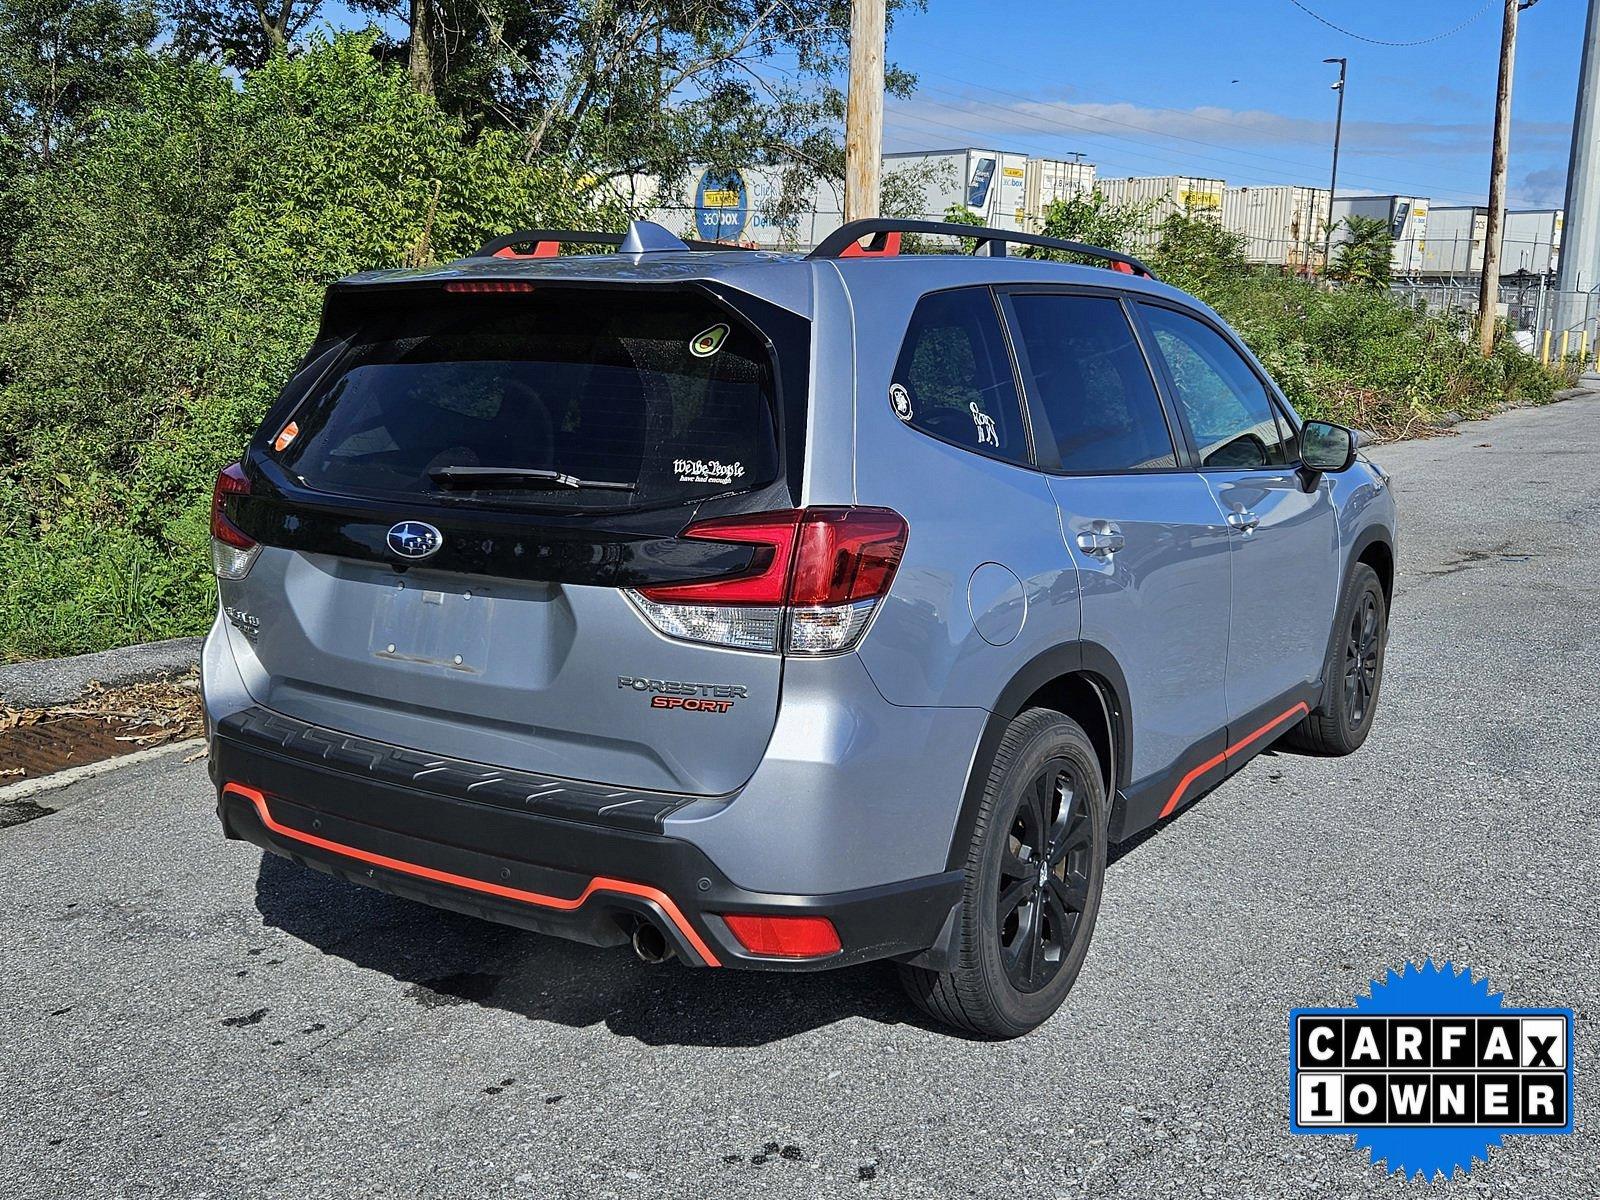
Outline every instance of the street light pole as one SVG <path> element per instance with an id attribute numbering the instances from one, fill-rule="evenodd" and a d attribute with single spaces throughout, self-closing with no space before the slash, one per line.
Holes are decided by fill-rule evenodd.
<path id="1" fill-rule="evenodd" d="M 1332 87 L 1338 94 L 1329 194 L 1329 208 L 1325 229 L 1323 274 L 1327 275 L 1330 265 L 1334 199 L 1336 192 L 1339 156 L 1342 133 L 1342 117 L 1345 98 L 1345 89 L 1347 69 L 1347 58 L 1324 58 L 1325 63 L 1339 65 L 1339 79 Z"/>

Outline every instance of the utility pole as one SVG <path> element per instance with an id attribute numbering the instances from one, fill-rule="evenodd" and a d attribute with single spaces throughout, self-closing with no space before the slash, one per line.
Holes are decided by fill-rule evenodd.
<path id="1" fill-rule="evenodd" d="M 853 0 L 851 11 L 850 58 L 845 139 L 845 221 L 880 216 L 880 182 L 882 158 L 886 0 Z"/>
<path id="2" fill-rule="evenodd" d="M 1501 243 L 1506 204 L 1506 188 L 1510 135 L 1512 86 L 1518 16 L 1523 0 L 1504 0 L 1504 7 L 1488 208 L 1479 302 L 1479 333 L 1481 354 L 1485 357 L 1492 355 L 1497 316 Z"/>
<path id="3" fill-rule="evenodd" d="M 1590 0 L 1577 96 L 1565 202 L 1565 217 L 1552 329 L 1570 330 L 1588 320 L 1588 296 L 1582 293 L 1594 291 L 1600 278 L 1600 0 Z"/>
<path id="4" fill-rule="evenodd" d="M 1339 80 L 1332 86 L 1338 94 L 1329 194 L 1329 209 L 1325 227 L 1323 273 L 1325 277 L 1331 264 L 1331 239 L 1333 231 L 1333 209 L 1336 192 L 1339 156 L 1342 133 L 1342 116 L 1344 104 L 1347 69 L 1347 58 L 1325 58 L 1323 63 L 1330 64 L 1338 63 L 1339 69 Z"/>

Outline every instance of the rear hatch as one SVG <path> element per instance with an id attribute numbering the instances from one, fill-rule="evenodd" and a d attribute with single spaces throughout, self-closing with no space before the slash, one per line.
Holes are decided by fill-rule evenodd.
<path id="1" fill-rule="evenodd" d="M 243 578 L 219 585 L 256 700 L 266 707 L 333 728 L 437 754 L 626 787 L 715 795 L 738 787 L 754 772 L 774 727 L 783 665 L 780 653 L 670 639 L 644 619 L 636 588 L 748 572 L 761 548 L 680 535 L 692 521 L 793 508 L 798 496 L 810 324 L 791 312 L 713 285 L 607 286 L 474 280 L 384 290 L 365 288 L 331 298 L 320 344 L 256 437 L 222 519 L 264 547 Z"/>

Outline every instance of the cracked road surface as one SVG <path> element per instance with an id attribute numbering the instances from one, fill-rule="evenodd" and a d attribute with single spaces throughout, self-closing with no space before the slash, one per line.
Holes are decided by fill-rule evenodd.
<path id="1" fill-rule="evenodd" d="M 61 810 L 0 831 L 0 1196 L 23 1197 L 680 1196 L 1415 1196 L 1368 1163 L 1345 1136 L 1293 1137 L 1286 1130 L 1286 1024 L 1292 1006 L 1347 1004 L 1385 969 L 1431 953 L 1485 971 L 1510 1004 L 1577 1009 L 1577 1135 L 1511 1138 L 1450 1194 L 1565 1198 L 1594 1195 L 1600 1175 L 1596 1038 L 1600 796 L 1595 710 L 1600 673 L 1600 402 L 1576 401 L 1460 427 L 1456 435 L 1375 450 L 1402 494 L 1401 576 L 1378 726 L 1364 751 L 1343 762 L 1270 754 L 1114 861 L 1088 963 L 1067 1008 L 1034 1036 L 1003 1045 L 965 1041 L 922 1023 L 901 998 L 889 966 L 792 977 L 642 966 L 630 954 L 565 944 L 369 892 L 220 839 L 203 765 L 167 760 L 116 772 L 40 799 Z"/>

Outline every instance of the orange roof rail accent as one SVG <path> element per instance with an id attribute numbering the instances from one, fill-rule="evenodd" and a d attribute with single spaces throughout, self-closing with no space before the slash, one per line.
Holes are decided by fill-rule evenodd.
<path id="1" fill-rule="evenodd" d="M 975 256 L 1005 257 L 1008 244 L 1062 251 L 1100 260 L 1114 270 L 1151 279 L 1157 278 L 1141 260 L 1123 252 L 1079 242 L 1026 232 L 953 222 L 877 217 L 847 222 L 825 237 L 806 257 L 813 259 L 832 259 L 858 257 L 886 257 L 899 254 L 901 235 L 908 233 L 954 238 L 972 243 Z M 870 236 L 873 240 L 867 248 L 859 243 Z"/>
<path id="2" fill-rule="evenodd" d="M 837 253 L 839 258 L 860 257 L 889 257 L 896 256 L 900 253 L 902 234 L 897 231 L 881 231 L 873 235 L 871 243 L 863 247 L 860 241 L 852 242 Z"/>

